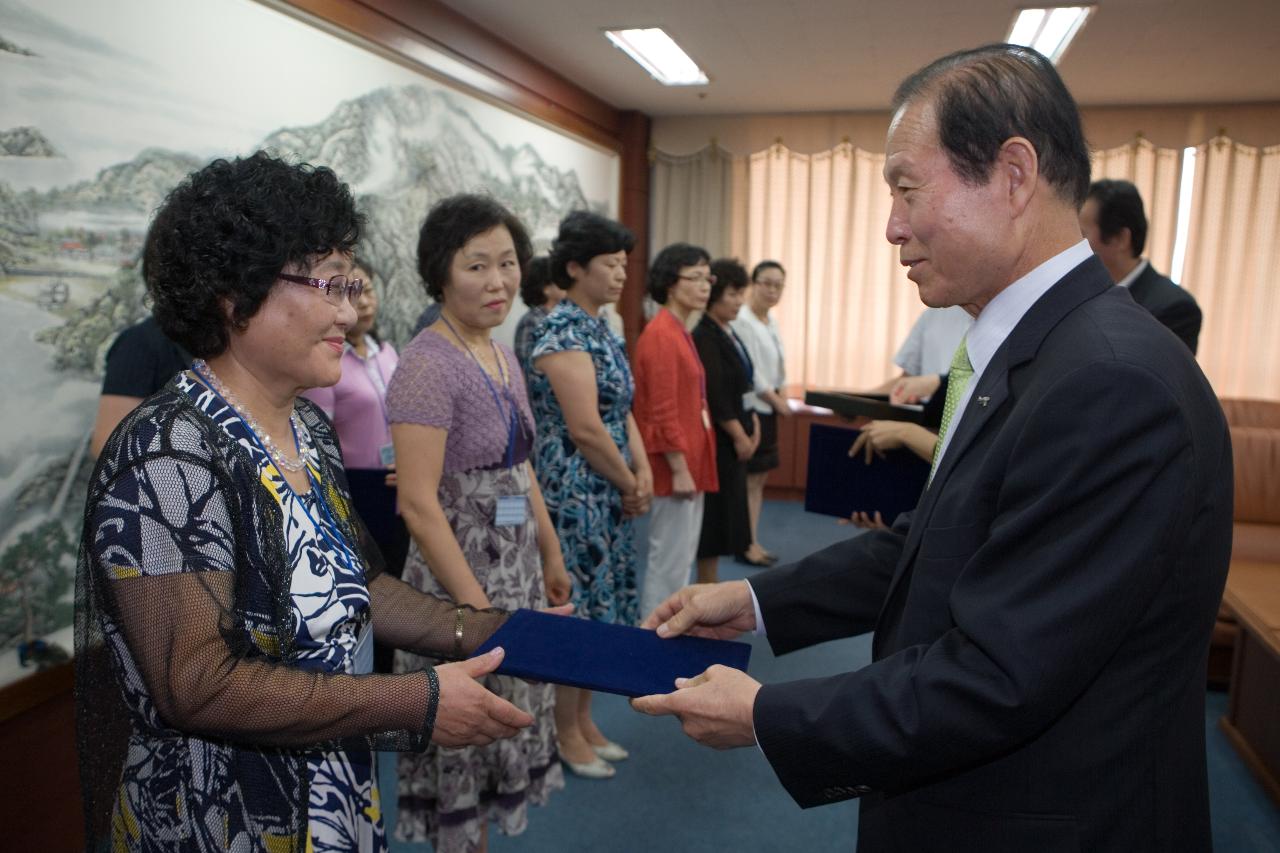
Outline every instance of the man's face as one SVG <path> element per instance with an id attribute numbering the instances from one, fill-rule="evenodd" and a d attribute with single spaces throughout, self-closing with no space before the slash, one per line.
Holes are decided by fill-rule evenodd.
<path id="1" fill-rule="evenodd" d="M 1017 248 L 1004 181 L 994 177 L 982 186 L 970 186 L 955 172 L 939 141 L 933 105 L 923 100 L 904 104 L 890 124 L 884 172 L 893 200 L 885 237 L 899 247 L 901 263 L 909 268 L 908 278 L 917 285 L 921 300 L 930 307 L 965 306 L 973 315 L 1012 280 L 1008 277 L 1016 261 Z"/>

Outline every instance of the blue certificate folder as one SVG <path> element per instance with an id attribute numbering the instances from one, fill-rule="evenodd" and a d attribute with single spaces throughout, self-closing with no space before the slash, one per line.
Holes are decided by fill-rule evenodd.
<path id="1" fill-rule="evenodd" d="M 715 663 L 746 671 L 752 647 L 747 643 L 694 637 L 661 638 L 653 631 L 519 608 L 474 654 L 482 654 L 500 645 L 506 653 L 497 673 L 539 681 L 573 686 L 632 697 L 673 692 L 675 678 L 697 676 Z"/>
<path id="2" fill-rule="evenodd" d="M 806 511 L 847 518 L 857 510 L 873 516 L 878 510 L 886 524 L 891 524 L 900 513 L 914 509 L 918 503 L 927 479 L 930 465 L 905 448 L 889 451 L 882 457 L 874 455 L 871 465 L 866 464 L 864 452 L 849 458 L 848 451 L 861 430 L 814 424 L 810 429 L 805 501 Z"/>

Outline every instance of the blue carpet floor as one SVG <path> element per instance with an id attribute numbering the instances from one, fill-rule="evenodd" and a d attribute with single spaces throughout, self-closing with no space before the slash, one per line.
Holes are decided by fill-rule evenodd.
<path id="1" fill-rule="evenodd" d="M 594 781 L 567 776 L 566 789 L 553 795 L 547 807 L 530 809 L 529 830 L 515 838 L 490 832 L 490 848 L 494 853 L 609 850 L 624 853 L 631 851 L 808 851 L 852 851 L 856 837 L 857 801 L 806 810 L 797 808 L 756 749 L 717 752 L 697 746 L 683 736 L 676 721 L 636 715 L 620 697 L 599 696 L 595 716 L 604 732 L 633 751 L 612 780 Z M 1218 729 L 1217 721 L 1226 711 L 1226 694 L 1209 692 L 1206 705 L 1206 728 L 1215 850 L 1219 853 L 1280 853 L 1280 814 Z M 753 640 L 752 676 L 765 683 L 823 675 L 856 668 L 870 661 L 870 637 L 863 636 L 775 658 L 763 640 Z M 791 560 L 852 534 L 853 528 L 836 525 L 835 519 L 805 513 L 798 502 L 768 502 L 762 518 L 761 540 L 785 560 Z M 393 755 L 382 756 L 381 777 L 389 836 L 395 823 L 395 764 Z M 722 559 L 721 579 L 750 577 L 746 567 Z M 391 842 L 392 853 L 426 852 L 430 845 Z"/>

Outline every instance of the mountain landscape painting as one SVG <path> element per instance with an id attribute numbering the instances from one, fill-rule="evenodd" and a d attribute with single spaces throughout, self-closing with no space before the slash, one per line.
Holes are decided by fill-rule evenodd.
<path id="1" fill-rule="evenodd" d="M 401 346 L 427 301 L 416 272 L 417 231 L 431 203 L 463 190 L 491 194 L 521 216 L 539 248 L 545 248 L 563 214 L 581 207 L 616 216 L 619 169 L 618 155 L 490 104 L 255 0 L 0 0 L 0 307 L 8 320 L 0 329 L 0 393 L 5 401 L 0 420 L 0 687 L 70 649 L 74 570 L 85 490 L 93 462 L 87 450 L 106 351 L 118 332 L 148 314 L 139 256 L 149 219 L 170 188 L 212 158 L 246 155 L 262 147 L 290 159 L 328 166 L 349 184 L 369 222 L 361 250 L 379 273 L 382 304 L 378 328 Z"/>

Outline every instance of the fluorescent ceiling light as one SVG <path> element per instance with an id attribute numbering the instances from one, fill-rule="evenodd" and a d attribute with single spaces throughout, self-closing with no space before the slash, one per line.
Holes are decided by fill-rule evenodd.
<path id="1" fill-rule="evenodd" d="M 1007 38 L 1009 43 L 1032 47 L 1055 63 L 1060 59 L 1070 42 L 1095 10 L 1096 6 L 1077 6 L 1026 8 L 1018 11 Z"/>
<path id="2" fill-rule="evenodd" d="M 685 86 L 708 84 L 708 77 L 676 42 L 662 28 L 642 28 L 637 29 L 606 30 L 605 35 L 616 46 L 625 52 L 659 82 L 668 86 Z"/>

